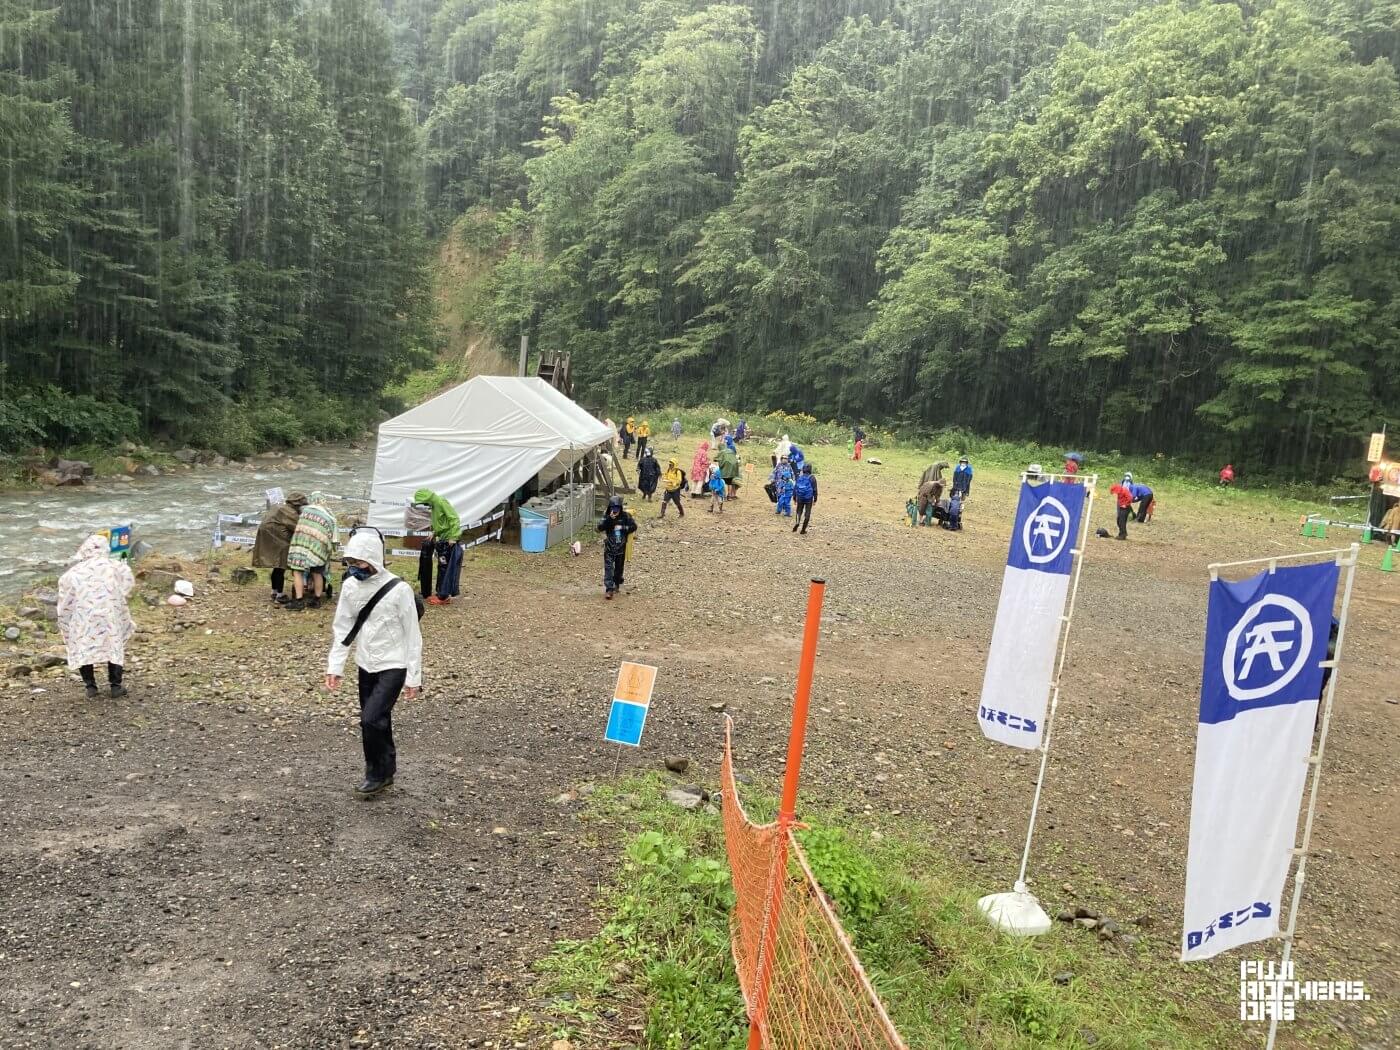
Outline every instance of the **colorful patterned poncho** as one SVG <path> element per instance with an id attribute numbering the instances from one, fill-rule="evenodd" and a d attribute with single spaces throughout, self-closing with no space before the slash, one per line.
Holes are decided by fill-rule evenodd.
<path id="1" fill-rule="evenodd" d="M 302 511 L 291 541 L 287 557 L 287 568 L 302 572 L 327 566 L 331 559 L 337 524 L 335 516 L 324 504 L 325 496 L 320 493 L 313 493 L 309 504 Z"/>
<path id="2" fill-rule="evenodd" d="M 96 534 L 83 542 L 76 555 L 76 563 L 59 579 L 58 625 L 66 646 L 68 667 L 73 670 L 90 665 L 106 663 L 123 665 L 125 645 L 136 629 L 125 600 L 134 588 L 133 574 L 126 562 L 110 558 L 110 539 Z"/>

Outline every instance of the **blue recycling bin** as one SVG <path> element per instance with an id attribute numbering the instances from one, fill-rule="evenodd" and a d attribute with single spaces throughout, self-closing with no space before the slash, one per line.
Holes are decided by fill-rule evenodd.
<path id="1" fill-rule="evenodd" d="M 521 519 L 521 549 L 528 553 L 540 553 L 546 551 L 548 540 L 549 522 L 547 518 L 536 516 L 528 516 L 522 512 Z"/>

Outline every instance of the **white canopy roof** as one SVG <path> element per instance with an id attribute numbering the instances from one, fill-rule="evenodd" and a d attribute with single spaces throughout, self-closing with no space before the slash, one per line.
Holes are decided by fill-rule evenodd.
<path id="1" fill-rule="evenodd" d="M 591 449 L 614 438 L 613 430 L 540 378 L 479 376 L 380 425 L 369 523 L 381 528 L 402 528 L 403 510 L 418 489 L 428 488 L 450 501 L 464 525 L 484 516 L 537 474 L 549 481 L 565 472 Z"/>

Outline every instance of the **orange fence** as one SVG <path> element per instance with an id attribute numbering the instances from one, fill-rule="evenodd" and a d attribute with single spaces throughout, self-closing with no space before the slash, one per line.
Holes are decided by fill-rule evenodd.
<path id="1" fill-rule="evenodd" d="M 726 844 L 737 902 L 731 917 L 732 949 L 751 1024 L 750 1046 L 778 1050 L 865 1050 L 869 1048 L 906 1048 L 880 1002 L 830 904 L 820 888 L 789 824 L 756 825 L 747 817 L 736 791 L 730 737 L 733 723 L 726 719 L 722 780 L 722 804 Z"/>

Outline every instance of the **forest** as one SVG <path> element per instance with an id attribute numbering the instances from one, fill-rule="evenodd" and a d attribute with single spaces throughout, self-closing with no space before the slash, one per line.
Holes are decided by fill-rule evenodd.
<path id="1" fill-rule="evenodd" d="M 1259 4 L 1053 0 L 137 0 L 97 5 L 57 0 L 0 0 L 0 171 L 9 204 L 0 239 L 0 421 L 9 442 L 74 439 L 77 425 L 254 444 L 328 432 L 376 407 L 383 385 L 432 353 L 428 245 L 468 213 L 491 259 L 481 320 L 497 343 L 571 351 L 585 401 L 610 408 L 707 401 L 926 431 L 944 427 L 1122 451 L 1227 457 L 1255 468 L 1322 478 L 1359 460 L 1364 436 L 1400 415 L 1400 0 L 1263 0 Z"/>

